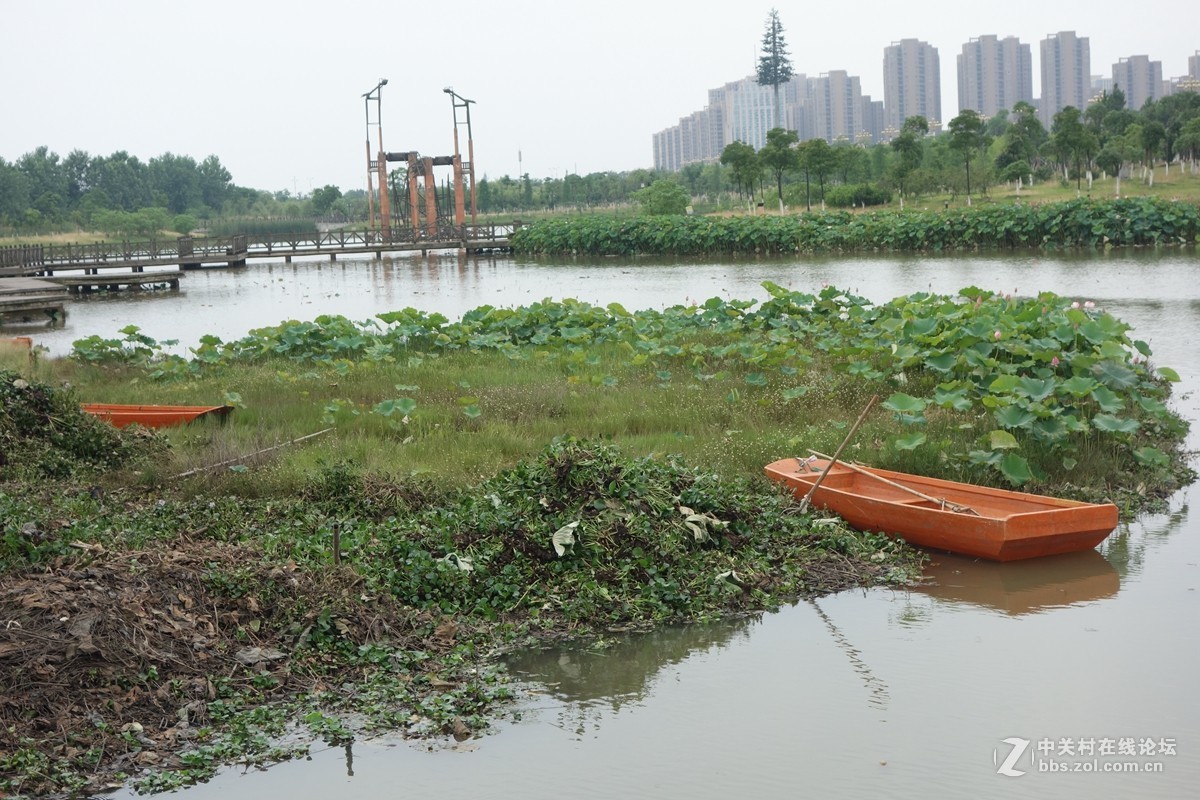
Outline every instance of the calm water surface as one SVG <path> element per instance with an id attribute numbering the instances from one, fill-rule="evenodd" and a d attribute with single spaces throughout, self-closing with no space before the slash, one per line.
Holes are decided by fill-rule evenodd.
<path id="1" fill-rule="evenodd" d="M 234 769 L 183 796 L 199 799 L 464 796 L 494 798 L 622 797 L 695 798 L 832 796 L 853 797 L 1194 797 L 1200 778 L 1200 597 L 1200 521 L 1189 513 L 1190 488 L 1173 499 L 1170 512 L 1121 526 L 1097 551 L 1025 564 L 998 565 L 942 556 L 928 569 L 932 582 L 914 589 L 847 592 L 751 619 L 630 637 L 601 652 L 571 650 L 521 654 L 509 666 L 530 685 L 522 720 L 461 747 L 382 741 L 314 752 L 313 759 L 246 774 Z M 192 345 L 209 332 L 230 340 L 256 327 L 328 313 L 361 319 L 406 305 L 456 318 L 477 305 L 523 305 L 547 296 L 654 309 L 716 295 L 762 299 L 764 279 L 807 292 L 828 281 L 880 302 L 923 289 L 948 294 L 968 285 L 1026 295 L 1045 290 L 1101 304 L 1153 346 L 1155 363 L 1174 367 L 1184 378 L 1174 404 L 1192 420 L 1200 416 L 1200 263 L 1192 252 L 1069 256 L 815 259 L 714 264 L 623 262 L 544 264 L 511 259 L 409 259 L 252 265 L 244 270 L 189 273 L 180 292 L 98 297 L 70 304 L 67 327 L 33 334 L 54 353 L 65 353 L 74 339 L 136 323 L 148 335 Z M 1151 755 L 1103 754 L 1124 739 L 1153 740 Z M 1058 772 L 1039 771 L 1038 744 L 1048 739 Z M 1031 745 L 1000 775 L 1018 737 Z M 1152 770 L 1157 772 L 1114 772 L 1128 762 Z M 1095 755 L 1078 756 L 1091 740 Z"/>

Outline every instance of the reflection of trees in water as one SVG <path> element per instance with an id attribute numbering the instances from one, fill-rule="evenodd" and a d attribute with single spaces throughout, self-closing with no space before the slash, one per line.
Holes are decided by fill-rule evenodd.
<path id="1" fill-rule="evenodd" d="M 1165 540 L 1185 527 L 1188 521 L 1188 504 L 1184 501 L 1179 509 L 1166 514 L 1149 516 L 1134 523 L 1119 526 L 1100 546 L 1102 552 L 1123 578 L 1141 573 L 1148 551 L 1161 545 Z"/>
<path id="2" fill-rule="evenodd" d="M 547 693 L 554 698 L 571 703 L 587 703 L 595 700 L 597 707 L 607 706 L 615 711 L 627 705 L 636 704 L 647 696 L 656 676 L 664 667 L 681 662 L 698 652 L 725 648 L 736 640 L 743 642 L 749 639 L 751 626 L 761 619 L 761 614 L 734 620 L 665 628 L 641 634 L 630 634 L 575 648 L 567 647 L 518 653 L 506 659 L 509 672 L 518 678 L 543 684 Z"/>
<path id="3" fill-rule="evenodd" d="M 514 677 L 540 685 L 539 690 L 564 704 L 556 706 L 557 726 L 579 737 L 598 729 L 607 716 L 628 706 L 639 706 L 650 694 L 655 680 L 664 668 L 681 662 L 697 653 L 722 649 L 749 641 L 752 626 L 761 619 L 761 614 L 734 620 L 665 628 L 646 633 L 624 635 L 587 646 L 556 648 L 515 654 L 506 660 L 509 671 Z M 534 701 L 533 706 L 547 706 Z"/>
<path id="4" fill-rule="evenodd" d="M 639 706 L 651 693 L 654 682 L 665 667 L 682 662 L 700 652 L 710 652 L 747 644 L 752 636 L 752 626 L 761 620 L 761 614 L 736 620 L 668 628 L 647 633 L 630 635 L 588 647 L 551 649 L 514 654 L 507 659 L 508 670 L 516 678 L 540 685 L 538 690 L 566 705 L 554 706 L 557 713 L 557 726 L 578 736 L 598 729 L 607 715 L 629 706 Z M 868 690 L 868 704 L 885 711 L 890 699 L 886 684 L 876 677 L 858 650 L 817 603 L 810 598 L 809 603 Z"/>

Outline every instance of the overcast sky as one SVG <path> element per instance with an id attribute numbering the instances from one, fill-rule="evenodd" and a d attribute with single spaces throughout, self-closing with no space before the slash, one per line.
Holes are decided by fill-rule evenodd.
<path id="1" fill-rule="evenodd" d="M 535 178 L 652 166 L 651 135 L 706 104 L 708 89 L 753 74 L 767 13 L 778 7 L 795 70 L 812 75 L 842 68 L 860 77 L 863 91 L 882 101 L 882 48 L 901 38 L 919 38 L 939 48 L 945 119 L 957 112 L 956 57 L 966 40 L 985 34 L 1014 35 L 1032 46 L 1035 95 L 1039 94 L 1039 42 L 1049 33 L 1070 29 L 1090 38 L 1092 73 L 1108 75 L 1119 57 L 1143 53 L 1163 63 L 1164 77 L 1181 76 L 1200 45 L 1196 14 L 1184 0 L 1139 5 L 1109 0 L 1076 0 L 776 2 L 618 0 L 584 3 L 556 0 L 339 1 L 0 0 L 0 157 L 11 161 L 43 144 L 63 156 L 76 148 L 97 156 L 125 150 L 145 161 L 166 151 L 198 160 L 215 154 L 243 187 L 307 192 L 316 187 L 365 188 L 366 124 L 363 94 L 386 76 L 382 97 L 383 142 L 388 151 L 414 150 L 432 156 L 453 154 L 452 113 L 447 85 L 471 100 L 477 176 L 517 175 L 520 167 Z"/>

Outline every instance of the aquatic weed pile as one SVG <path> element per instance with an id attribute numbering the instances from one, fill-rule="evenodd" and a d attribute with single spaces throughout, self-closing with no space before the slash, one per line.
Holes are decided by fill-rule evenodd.
<path id="1" fill-rule="evenodd" d="M 120 468 L 167 447 L 165 440 L 153 432 L 138 428 L 120 430 L 82 411 L 77 400 L 70 391 L 31 381 L 12 371 L 0 370 L 0 480 L 68 478 Z"/>
<path id="2" fill-rule="evenodd" d="M 850 532 L 841 526 L 813 528 L 810 517 L 796 513 L 795 501 L 764 482 L 727 480 L 687 466 L 670 457 L 625 458 L 613 444 L 562 437 L 533 458 L 462 493 L 458 501 L 431 510 L 411 523 L 372 531 L 373 546 L 362 554 L 370 580 L 420 607 L 493 619 L 526 614 L 545 628 L 626 627 L 705 618 L 734 610 L 770 608 L 787 598 L 881 582 L 903 582 L 906 572 L 892 571 L 899 548 L 888 538 Z"/>

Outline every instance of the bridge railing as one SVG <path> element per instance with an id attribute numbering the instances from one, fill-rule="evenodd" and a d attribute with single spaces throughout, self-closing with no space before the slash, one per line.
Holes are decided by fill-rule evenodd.
<path id="1" fill-rule="evenodd" d="M 379 231 L 345 228 L 319 232 L 278 233 L 252 236 L 245 234 L 216 237 L 185 237 L 137 242 L 124 240 L 117 242 L 18 245 L 0 247 L 0 274 L 36 274 L 54 269 L 88 269 L 128 267 L 130 262 L 193 263 L 218 261 L 250 254 L 265 255 L 298 251 L 317 252 L 364 251 L 391 245 L 434 243 L 450 246 L 462 242 L 505 241 L 522 223 L 515 221 L 510 223 L 488 223 L 462 226 L 439 224 L 434 232 L 407 226 L 393 227 L 388 238 Z"/>
<path id="2" fill-rule="evenodd" d="M 35 265 L 41 263 L 44 257 L 44 245 L 36 244 L 29 244 L 25 245 L 16 245 L 0 247 L 0 268 L 6 268 L 23 267 L 27 265 Z"/>

